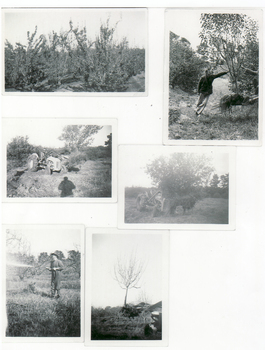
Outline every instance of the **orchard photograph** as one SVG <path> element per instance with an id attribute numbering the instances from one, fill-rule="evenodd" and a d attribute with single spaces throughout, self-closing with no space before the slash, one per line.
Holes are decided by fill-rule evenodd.
<path id="1" fill-rule="evenodd" d="M 234 219 L 230 212 L 234 207 L 234 151 L 218 147 L 209 149 L 204 147 L 144 146 L 123 146 L 119 154 L 120 168 L 119 172 L 121 181 L 119 182 L 121 206 L 120 211 L 121 226 L 132 224 L 136 224 L 143 228 L 147 224 L 153 228 L 164 224 L 173 229 L 185 224 L 189 229 L 194 227 L 204 229 L 221 226 L 228 227 Z"/>
<path id="2" fill-rule="evenodd" d="M 259 67 L 262 18 L 262 10 L 247 10 L 239 12 L 229 12 L 218 10 L 214 12 L 202 12 L 198 10 L 168 10 L 165 17 L 167 26 L 166 36 L 168 60 L 167 64 L 168 94 L 166 98 L 166 111 L 164 137 L 168 140 L 205 140 L 248 141 L 259 140 L 259 88 L 260 72 Z"/>
<path id="3" fill-rule="evenodd" d="M 5 9 L 4 14 L 4 37 L 5 41 L 4 50 L 4 84 L 6 93 L 22 92 L 91 93 L 141 93 L 145 92 L 145 66 L 147 31 L 147 9 L 112 9 L 90 9 L 86 8 L 80 9 L 53 9 L 39 9 L 29 8 L 27 9 Z"/>
<path id="4" fill-rule="evenodd" d="M 17 337 L 27 338 L 75 338 L 75 341 L 81 341 L 83 336 L 82 325 L 83 313 L 82 309 L 83 281 L 83 239 L 84 229 L 80 226 L 51 226 L 47 225 L 31 226 L 12 225 L 3 229 L 3 243 L 5 239 L 5 268 L 6 276 L 5 287 L 6 329 L 5 334 L 9 341 L 13 340 Z"/>
<path id="5" fill-rule="evenodd" d="M 3 136 L 6 153 L 6 198 L 59 198 L 65 200 L 76 198 L 90 198 L 94 200 L 112 199 L 112 134 L 113 122 L 108 120 L 101 120 L 101 126 L 97 120 L 75 119 L 51 119 L 9 118 L 3 120 L 3 128 L 5 132 Z"/>

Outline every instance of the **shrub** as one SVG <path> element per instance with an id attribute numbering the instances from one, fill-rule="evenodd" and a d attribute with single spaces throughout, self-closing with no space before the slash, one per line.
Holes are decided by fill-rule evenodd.
<path id="1" fill-rule="evenodd" d="M 13 138 L 11 142 L 7 145 L 7 159 L 11 159 L 21 161 L 25 161 L 29 155 L 33 152 L 33 146 L 29 144 L 28 140 L 28 136 L 24 137 L 23 136 L 20 136 Z"/>
<path id="2" fill-rule="evenodd" d="M 178 86 L 185 91 L 192 92 L 197 86 L 199 79 L 202 74 L 202 70 L 206 63 L 195 53 L 191 47 L 189 42 L 185 39 L 178 36 L 172 32 L 170 32 L 170 43 L 169 78 L 169 84 L 173 87 Z"/>

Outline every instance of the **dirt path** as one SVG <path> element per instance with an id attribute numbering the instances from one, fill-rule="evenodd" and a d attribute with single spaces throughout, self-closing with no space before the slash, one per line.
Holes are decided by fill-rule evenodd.
<path id="1" fill-rule="evenodd" d="M 145 90 L 145 74 L 146 73 L 142 72 L 141 73 L 137 75 L 130 78 L 128 82 L 128 87 L 126 91 L 127 92 L 144 92 Z"/>
<path id="2" fill-rule="evenodd" d="M 73 191 L 75 197 L 111 197 L 111 162 L 109 158 L 94 161 L 89 160 L 78 166 L 79 171 L 74 172 L 60 173 L 55 172 L 51 175 L 47 175 L 44 169 L 36 172 L 31 172 L 25 171 L 19 177 L 13 178 L 9 176 L 14 171 L 10 171 L 7 176 L 7 197 L 31 197 L 35 198 L 54 197 L 60 197 L 61 192 L 58 188 L 64 177 L 67 176 L 69 181 L 72 181 L 76 188 Z"/>

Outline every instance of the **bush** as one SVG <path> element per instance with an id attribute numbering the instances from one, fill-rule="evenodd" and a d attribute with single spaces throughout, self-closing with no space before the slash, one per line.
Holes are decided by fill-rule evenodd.
<path id="1" fill-rule="evenodd" d="M 182 38 L 171 32 L 170 33 L 170 49 L 169 72 L 169 84 L 173 87 L 178 86 L 185 91 L 190 92 L 197 88 L 197 85 L 203 69 L 206 63 L 195 53 L 186 39 Z"/>
<path id="2" fill-rule="evenodd" d="M 34 147 L 28 143 L 28 136 L 24 137 L 23 136 L 19 136 L 12 139 L 12 140 L 7 146 L 7 158 L 8 160 L 12 160 L 25 161 L 29 155 L 33 152 Z"/>

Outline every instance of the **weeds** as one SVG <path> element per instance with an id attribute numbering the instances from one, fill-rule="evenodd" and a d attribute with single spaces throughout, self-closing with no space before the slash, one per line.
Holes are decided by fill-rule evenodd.
<path id="1" fill-rule="evenodd" d="M 35 278 L 34 288 L 29 287 L 34 283 L 22 282 L 8 281 L 7 300 L 6 307 L 8 322 L 8 326 L 6 332 L 6 337 L 80 337 L 80 284 L 79 279 L 71 282 L 64 281 L 62 284 L 61 295 L 61 299 L 55 299 L 50 297 L 50 283 L 45 281 L 39 281 Z"/>
<path id="2" fill-rule="evenodd" d="M 132 318 L 127 317 L 123 315 L 120 307 L 115 308 L 106 309 L 98 308 L 99 309 L 92 308 L 91 325 L 91 339 L 94 340 L 160 340 L 162 336 L 161 332 L 154 333 L 147 335 L 145 333 L 145 326 L 152 321 L 150 314 L 146 315 L 143 311 L 139 316 Z"/>

